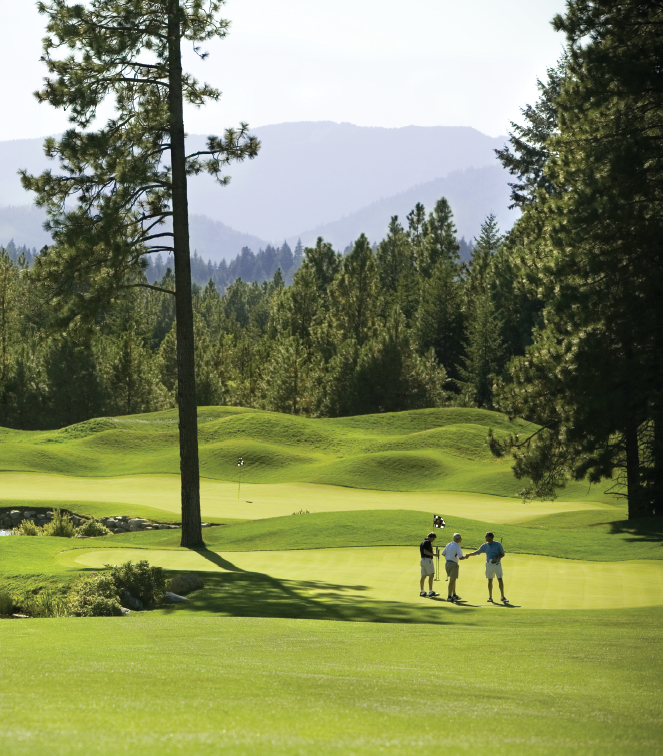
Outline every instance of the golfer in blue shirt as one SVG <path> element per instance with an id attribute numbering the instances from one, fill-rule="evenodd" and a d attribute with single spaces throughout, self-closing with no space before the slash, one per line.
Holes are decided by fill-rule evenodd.
<path id="1" fill-rule="evenodd" d="M 508 601 L 504 594 L 503 572 L 501 562 L 505 555 L 505 553 L 501 543 L 494 541 L 494 533 L 488 531 L 485 536 L 485 542 L 480 548 L 473 552 L 465 555 L 465 558 L 484 553 L 486 554 L 486 569 L 485 573 L 488 580 L 489 603 L 494 603 L 492 598 L 493 586 L 493 579 L 497 577 L 501 595 L 501 601 L 506 604 Z"/>

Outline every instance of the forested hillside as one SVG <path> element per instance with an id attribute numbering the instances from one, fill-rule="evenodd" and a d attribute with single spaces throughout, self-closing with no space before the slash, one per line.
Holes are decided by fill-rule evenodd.
<path id="1" fill-rule="evenodd" d="M 207 285 L 194 285 L 198 403 L 250 406 L 312 416 L 334 416 L 449 405 L 492 407 L 492 382 L 512 355 L 521 354 L 529 338 L 536 304 L 514 298 L 512 269 L 494 218 L 487 218 L 468 265 L 462 259 L 449 204 L 442 198 L 430 213 L 418 204 L 403 225 L 393 217 L 386 238 L 373 247 L 363 235 L 342 255 L 321 239 L 311 248 L 268 248 L 255 256 L 247 250 L 224 271 L 231 276 L 250 263 L 259 279 L 270 273 L 269 281 L 249 283 L 239 278 L 220 295 L 219 269 L 193 257 L 194 274 Z M 174 298 L 163 291 L 144 287 L 152 281 L 161 290 L 173 290 L 173 275 L 165 261 L 157 259 L 111 309 L 98 317 L 93 327 L 82 327 L 74 320 L 67 331 L 29 282 L 27 250 L 0 251 L 0 425 L 18 428 L 60 427 L 94 416 L 142 412 L 174 406 L 176 375 Z"/>

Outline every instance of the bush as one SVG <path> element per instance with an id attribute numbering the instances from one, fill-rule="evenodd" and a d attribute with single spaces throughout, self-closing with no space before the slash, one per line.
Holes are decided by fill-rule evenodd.
<path id="1" fill-rule="evenodd" d="M 78 528 L 78 535 L 88 537 L 99 537 L 107 535 L 110 533 L 109 529 L 101 522 L 92 518 Z"/>
<path id="2" fill-rule="evenodd" d="M 44 535 L 50 536 L 70 538 L 74 537 L 76 534 L 76 529 L 70 519 L 69 515 L 63 513 L 58 509 L 54 509 L 54 517 L 43 529 Z"/>
<path id="3" fill-rule="evenodd" d="M 0 591 L 0 615 L 8 615 L 13 613 L 14 607 L 14 601 L 12 597 L 8 592 L 4 591 Z"/>
<path id="4" fill-rule="evenodd" d="M 39 526 L 29 520 L 23 520 L 20 524 L 18 528 L 19 535 L 24 536 L 39 536 L 44 535 L 43 529 Z"/>
<path id="5" fill-rule="evenodd" d="M 142 560 L 135 564 L 130 561 L 120 566 L 111 566 L 109 576 L 113 581 L 118 593 L 123 587 L 135 598 L 139 599 L 146 606 L 156 605 L 161 599 L 165 592 L 165 577 L 161 567 L 151 567 L 146 560 Z"/>
<path id="6" fill-rule="evenodd" d="M 115 583 L 110 575 L 93 575 L 81 578 L 72 586 L 66 604 L 66 610 L 68 614 L 81 617 L 100 616 L 121 616 L 122 614 Z"/>
<path id="7" fill-rule="evenodd" d="M 62 597 L 55 595 L 46 589 L 37 594 L 29 595 L 19 600 L 18 603 L 22 612 L 32 617 L 38 618 L 49 617 L 63 617 L 68 615 L 68 608 L 66 603 Z"/>

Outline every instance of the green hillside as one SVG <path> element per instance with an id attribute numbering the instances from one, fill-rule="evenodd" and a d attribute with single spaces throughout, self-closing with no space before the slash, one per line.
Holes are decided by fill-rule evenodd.
<path id="1" fill-rule="evenodd" d="M 510 462 L 493 458 L 485 442 L 489 427 L 499 436 L 537 428 L 520 420 L 512 422 L 499 413 L 474 409 L 446 408 L 335 419 L 311 419 L 244 408 L 208 407 L 199 409 L 201 476 L 210 480 L 237 481 L 236 459 L 241 455 L 246 461 L 241 477 L 246 484 L 309 483 L 387 491 L 458 491 L 510 497 L 521 487 L 511 473 Z M 0 429 L 0 470 L 4 472 L 36 472 L 82 477 L 112 477 L 138 475 L 178 474 L 179 462 L 176 410 L 137 416 L 95 419 L 56 431 L 28 432 Z M 566 500 L 601 498 L 602 491 L 571 483 L 563 495 Z"/>

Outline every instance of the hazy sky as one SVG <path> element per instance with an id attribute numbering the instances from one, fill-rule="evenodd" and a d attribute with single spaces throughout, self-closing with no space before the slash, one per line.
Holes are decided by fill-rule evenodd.
<path id="1" fill-rule="evenodd" d="M 509 121 L 518 119 L 521 106 L 536 99 L 535 83 L 561 54 L 563 39 L 550 28 L 549 19 L 565 8 L 562 0 L 280 0 L 226 0 L 226 16 L 233 21 L 228 39 L 207 46 L 212 56 L 203 64 L 188 50 L 184 64 L 225 93 L 220 103 L 186 113 L 186 123 L 189 133 L 214 133 L 243 119 L 253 126 L 301 120 L 348 122 L 364 126 L 467 125 L 494 136 L 506 133 Z M 47 105 L 38 105 L 30 93 L 39 87 L 46 68 L 39 61 L 44 23 L 31 0 L 3 0 L 3 22 L 0 28 L 0 68 L 4 73 L 0 87 L 3 106 L 0 140 L 42 136 L 65 128 L 67 116 Z"/>

